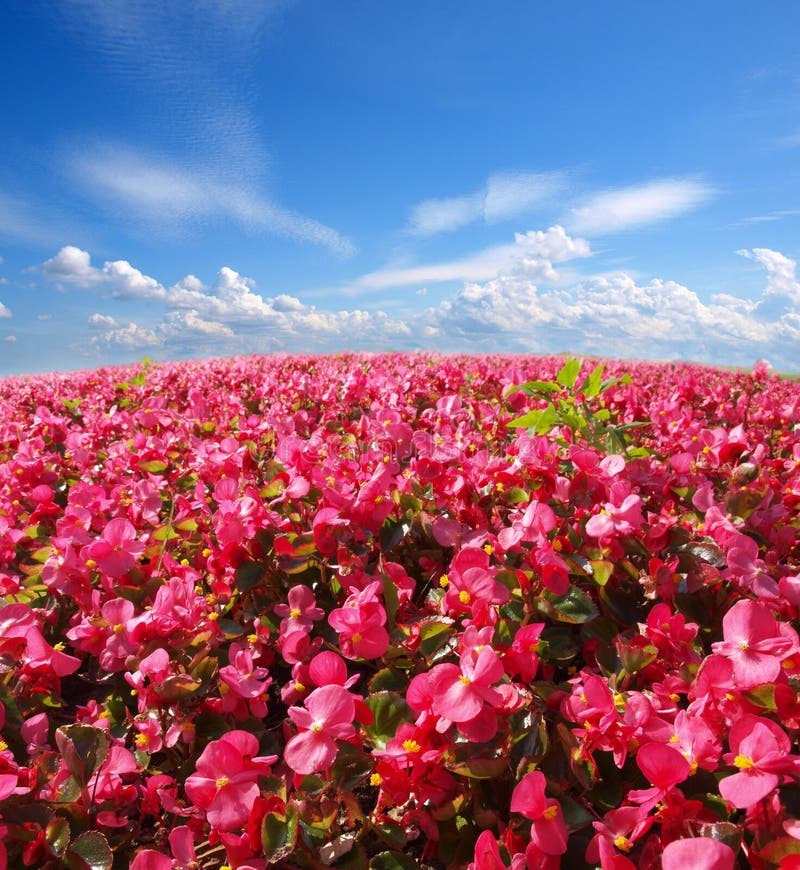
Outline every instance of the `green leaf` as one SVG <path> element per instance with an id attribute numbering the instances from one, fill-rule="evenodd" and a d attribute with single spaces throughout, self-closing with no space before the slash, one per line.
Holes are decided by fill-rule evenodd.
<path id="1" fill-rule="evenodd" d="M 751 703 L 763 709 L 771 711 L 776 711 L 777 707 L 775 699 L 775 684 L 765 684 L 754 689 L 744 693 L 744 698 Z"/>
<path id="2" fill-rule="evenodd" d="M 614 563 L 606 560 L 591 560 L 590 562 L 594 581 L 600 586 L 605 586 L 613 573 L 614 567 Z"/>
<path id="3" fill-rule="evenodd" d="M 771 864 L 780 864 L 783 858 L 792 855 L 800 854 L 800 841 L 792 837 L 779 837 L 766 845 L 758 854 L 762 858 Z"/>
<path id="4" fill-rule="evenodd" d="M 413 718 L 411 709 L 403 696 L 393 692 L 378 692 L 367 697 L 365 702 L 373 714 L 374 722 L 364 728 L 377 750 L 384 750 L 387 742 L 394 736 L 399 726 Z"/>
<path id="5" fill-rule="evenodd" d="M 410 856 L 394 851 L 385 851 L 374 856 L 370 861 L 369 866 L 370 870 L 416 870 L 418 865 L 415 859 Z"/>
<path id="6" fill-rule="evenodd" d="M 67 820 L 61 817 L 57 817 L 48 822 L 45 831 L 45 838 L 53 853 L 61 857 L 69 844 L 71 833 L 70 826 Z"/>
<path id="7" fill-rule="evenodd" d="M 387 553 L 396 548 L 404 539 L 410 529 L 410 524 L 406 522 L 399 523 L 393 520 L 386 520 L 379 531 L 379 539 L 382 553 Z"/>
<path id="8" fill-rule="evenodd" d="M 403 826 L 387 817 L 374 824 L 374 829 L 377 834 L 390 845 L 399 847 L 403 847 L 406 843 L 408 839 Z"/>
<path id="9" fill-rule="evenodd" d="M 519 487 L 512 487 L 504 492 L 502 495 L 502 499 L 505 503 L 514 504 L 518 504 L 527 503 L 529 500 L 529 494 L 523 489 Z"/>
<path id="10" fill-rule="evenodd" d="M 381 560 L 380 567 L 384 604 L 388 619 L 388 628 L 390 632 L 395 627 L 395 617 L 399 606 L 399 602 L 397 588 L 394 582 L 383 567 L 383 561 Z"/>
<path id="11" fill-rule="evenodd" d="M 579 390 L 587 399 L 596 397 L 601 392 L 602 382 L 602 376 L 604 369 L 604 365 L 600 364 L 584 379 L 579 388 Z"/>
<path id="12" fill-rule="evenodd" d="M 558 383 L 567 388 L 573 388 L 581 369 L 581 361 L 574 359 L 569 359 L 557 374 L 556 379 Z"/>
<path id="13" fill-rule="evenodd" d="M 298 826 L 298 818 L 296 810 L 291 804 L 287 804 L 285 814 L 267 813 L 262 821 L 261 836 L 262 844 L 265 855 L 269 863 L 276 863 L 285 859 L 291 854 L 297 844 Z"/>
<path id="14" fill-rule="evenodd" d="M 197 530 L 198 525 L 195 519 L 191 518 L 187 518 L 176 524 L 175 528 L 181 531 L 185 531 L 192 532 Z"/>
<path id="15" fill-rule="evenodd" d="M 253 561 L 245 561 L 239 565 L 235 573 L 235 578 L 237 587 L 240 592 L 245 592 L 256 586 L 261 580 L 265 573 L 265 568 L 261 563 Z"/>
<path id="16" fill-rule="evenodd" d="M 109 739 L 106 732 L 88 725 L 80 724 L 75 724 L 59 727 L 56 732 L 56 743 L 67 768 L 81 786 L 85 786 L 89 780 L 99 769 L 107 757 L 110 745 Z"/>
<path id="17" fill-rule="evenodd" d="M 448 642 L 453 625 L 451 620 L 447 623 L 434 618 L 427 618 L 420 621 L 419 626 L 421 640 L 420 647 L 420 651 L 427 659 Z"/>
<path id="18" fill-rule="evenodd" d="M 217 625 L 220 631 L 222 632 L 226 639 L 230 639 L 244 635 L 244 628 L 236 622 L 230 619 L 224 618 L 217 619 Z"/>
<path id="19" fill-rule="evenodd" d="M 90 831 L 83 834 L 73 841 L 69 848 L 63 856 L 63 861 L 68 870 L 111 870 L 113 862 L 113 854 L 104 835 L 96 831 Z"/>
<path id="20" fill-rule="evenodd" d="M 475 758 L 464 761 L 446 765 L 451 772 L 468 778 L 481 780 L 498 778 L 509 769 L 509 763 L 507 759 L 501 758 Z"/>
<path id="21" fill-rule="evenodd" d="M 506 396 L 514 393 L 520 391 L 532 396 L 541 395 L 548 396 L 561 391 L 561 385 L 548 381 L 531 381 L 510 387 L 506 391 Z"/>
<path id="22" fill-rule="evenodd" d="M 387 667 L 380 670 L 375 674 L 369 682 L 369 692 L 373 693 L 381 691 L 403 691 L 407 686 L 407 678 Z"/>
<path id="23" fill-rule="evenodd" d="M 148 473 L 162 473 L 167 469 L 168 463 L 162 460 L 152 459 L 154 460 L 143 460 L 136 464 L 140 471 Z"/>
<path id="24" fill-rule="evenodd" d="M 551 598 L 556 620 L 576 624 L 581 624 L 595 619 L 599 614 L 597 608 L 590 597 L 577 587 L 573 585 L 565 595 Z"/>

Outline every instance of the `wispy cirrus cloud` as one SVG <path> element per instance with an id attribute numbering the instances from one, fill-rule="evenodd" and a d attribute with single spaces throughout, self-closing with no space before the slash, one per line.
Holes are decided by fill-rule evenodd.
<path id="1" fill-rule="evenodd" d="M 56 0 L 55 9 L 65 29 L 103 59 L 109 70 L 144 96 L 150 95 L 150 121 L 163 138 L 165 119 L 177 143 L 203 152 L 208 163 L 230 172 L 252 171 L 262 165 L 266 156 L 252 106 L 255 85 L 252 79 L 253 60 L 262 49 L 265 30 L 290 3 L 285 0 L 172 0 L 166 3 L 155 0 Z"/>
<path id="2" fill-rule="evenodd" d="M 113 75 L 121 79 L 134 96 L 127 108 L 150 141 L 160 143 L 155 154 L 110 140 L 98 143 L 80 137 L 61 153 L 67 174 L 87 196 L 105 205 L 114 218 L 129 225 L 131 216 L 138 228 L 178 237 L 197 230 L 207 221 L 232 222 L 249 232 L 270 234 L 323 246 L 339 257 L 349 257 L 356 251 L 352 242 L 334 229 L 277 203 L 269 193 L 267 170 L 270 162 L 254 106 L 259 83 L 252 78 L 258 56 L 264 49 L 266 31 L 290 3 L 284 0 L 111 0 L 60 0 L 54 5 L 64 28 L 103 59 Z"/>
<path id="3" fill-rule="evenodd" d="M 553 171 L 540 173 L 496 173 L 489 177 L 482 189 L 474 193 L 447 198 L 432 198 L 419 203 L 412 209 L 407 230 L 413 235 L 428 236 L 457 229 L 475 221 L 496 222 L 521 216 L 549 202 L 567 186 L 567 173 Z"/>
<path id="4" fill-rule="evenodd" d="M 0 239 L 19 244 L 30 245 L 36 247 L 51 248 L 63 243 L 65 236 L 85 236 L 85 232 L 75 225 L 75 221 L 48 204 L 43 204 L 31 199 L 25 198 L 0 191 Z"/>
<path id="5" fill-rule="evenodd" d="M 105 203 L 117 213 L 121 205 L 144 223 L 161 225 L 187 232 L 207 220 L 231 220 L 250 233 L 264 232 L 321 245 L 338 256 L 349 257 L 356 251 L 353 243 L 334 229 L 314 220 L 279 206 L 257 189 L 219 176 L 207 167 L 191 167 L 166 159 L 138 153 L 127 148 L 107 144 L 90 149 L 74 149 L 67 157 L 67 169 L 86 194 Z"/>
<path id="6" fill-rule="evenodd" d="M 589 197 L 584 203 L 573 208 L 565 215 L 563 222 L 572 232 L 588 235 L 600 235 L 619 232 L 644 226 L 674 217 L 699 207 L 712 199 L 716 193 L 715 189 L 707 183 L 693 179 L 672 178 L 652 181 L 639 185 L 600 192 Z"/>

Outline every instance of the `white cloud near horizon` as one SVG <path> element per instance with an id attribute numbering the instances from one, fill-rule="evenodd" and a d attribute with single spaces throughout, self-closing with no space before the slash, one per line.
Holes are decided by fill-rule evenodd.
<path id="1" fill-rule="evenodd" d="M 589 354 L 624 358 L 677 359 L 748 366 L 765 357 L 779 370 L 797 369 L 796 347 L 800 346 L 800 288 L 795 261 L 767 247 L 738 251 L 766 271 L 765 287 L 755 299 L 720 294 L 705 302 L 695 291 L 674 281 L 657 278 L 642 281 L 623 272 L 585 277 L 572 285 L 542 288 L 518 267 L 483 282 L 468 282 L 458 291 L 435 306 L 390 318 L 384 311 L 356 310 L 323 311 L 283 293 L 270 298 L 260 294 L 254 281 L 224 266 L 209 288 L 192 275 L 168 288 L 145 275 L 138 282 L 143 286 L 159 286 L 158 309 L 147 309 L 156 322 L 121 324 L 110 315 L 93 315 L 91 346 L 98 351 L 153 349 L 164 355 L 227 355 L 276 351 L 327 352 L 346 350 L 436 350 L 448 352 L 508 352 Z M 61 265 L 44 273 L 63 282 L 68 266 L 75 271 L 77 280 L 96 290 L 117 290 L 118 275 L 142 275 L 133 267 L 92 271 L 88 253 L 75 250 L 51 259 Z M 531 247 L 556 255 L 557 247 L 550 231 L 532 235 Z M 562 257 L 569 255 L 568 235 L 561 240 Z"/>
<path id="2" fill-rule="evenodd" d="M 693 179 L 669 178 L 602 192 L 592 195 L 584 203 L 573 208 L 565 215 L 563 222 L 571 232 L 591 236 L 620 232 L 672 218 L 701 206 L 712 199 L 716 193 L 715 189 L 702 181 Z"/>
<path id="3" fill-rule="evenodd" d="M 566 187 L 566 173 L 553 171 L 540 173 L 497 173 L 490 176 L 481 190 L 474 193 L 447 198 L 434 198 L 422 201 L 413 208 L 408 225 L 408 230 L 412 235 L 428 236 L 457 229 L 475 221 L 482 220 L 488 223 L 519 217 L 550 201 Z"/>
<path id="4" fill-rule="evenodd" d="M 515 243 L 493 246 L 456 260 L 401 268 L 387 267 L 364 275 L 355 282 L 355 286 L 367 289 L 375 289 L 458 280 L 469 281 L 481 281 L 493 278 L 503 271 L 522 271 L 541 280 L 555 280 L 556 274 L 552 267 L 552 263 L 590 256 L 591 250 L 587 241 L 572 238 L 557 224 L 546 231 L 531 231 L 527 233 L 515 233 Z"/>

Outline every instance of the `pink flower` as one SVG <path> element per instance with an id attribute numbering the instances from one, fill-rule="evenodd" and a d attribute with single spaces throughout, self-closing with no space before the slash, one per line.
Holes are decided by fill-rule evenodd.
<path id="1" fill-rule="evenodd" d="M 720 781 L 719 786 L 721 795 L 736 807 L 746 809 L 766 797 L 780 784 L 782 774 L 800 775 L 799 758 L 789 755 L 792 745 L 789 737 L 778 725 L 768 720 L 746 714 L 734 723 L 729 734 L 730 753 L 723 756 L 723 760 L 737 768 L 739 772 Z"/>
<path id="2" fill-rule="evenodd" d="M 504 669 L 499 657 L 489 646 L 483 646 L 478 654 L 473 651 L 466 652 L 461 656 L 459 665 L 448 663 L 435 666 L 429 673 L 428 687 L 432 697 L 433 710 L 438 715 L 457 723 L 469 722 L 479 714 L 486 702 L 496 707 L 502 705 L 503 699 L 499 692 L 490 686 L 502 678 Z"/>
<path id="3" fill-rule="evenodd" d="M 210 742 L 196 762 L 196 772 L 188 777 L 185 784 L 186 794 L 195 805 L 205 811 L 209 823 L 218 831 L 230 831 L 246 823 L 255 798 L 259 796 L 258 777 L 270 774 L 269 765 L 277 760 L 277 756 L 256 757 L 259 742 L 253 734 L 235 729 L 218 740 Z"/>
<path id="4" fill-rule="evenodd" d="M 620 499 L 617 493 L 612 493 L 612 501 L 605 504 L 601 509 L 599 513 L 591 517 L 586 524 L 586 533 L 592 537 L 601 538 L 626 535 L 637 529 L 641 528 L 643 522 L 642 511 L 642 503 L 640 497 L 634 494 L 629 494 Z"/>
<path id="5" fill-rule="evenodd" d="M 532 822 L 531 831 L 531 840 L 536 849 L 548 855 L 559 855 L 565 853 L 567 846 L 567 831 L 560 805 L 557 800 L 546 798 L 545 793 L 546 778 L 539 770 L 528 774 L 518 783 L 513 792 L 510 808 L 512 812 L 520 813 Z"/>
<path id="6" fill-rule="evenodd" d="M 641 805 L 642 810 L 648 810 L 663 800 L 674 787 L 689 776 L 691 766 L 689 761 L 676 749 L 662 743 L 648 743 L 641 747 L 636 756 L 637 765 L 653 785 L 652 789 L 632 790 L 628 793 L 628 799 L 633 803 Z"/>
<path id="7" fill-rule="evenodd" d="M 332 684 L 315 689 L 306 699 L 305 708 L 291 707 L 288 711 L 289 717 L 300 727 L 301 731 L 287 742 L 284 753 L 285 762 L 297 773 L 308 774 L 326 769 L 332 764 L 338 751 L 336 739 L 348 739 L 356 733 L 352 722 L 355 716 L 355 704 L 353 696 L 342 686 Z"/>
<path id="8" fill-rule="evenodd" d="M 88 546 L 85 550 L 87 557 L 95 562 L 100 570 L 114 578 L 121 578 L 138 565 L 138 560 L 144 551 L 146 545 L 136 540 L 136 529 L 126 518 L 115 518 L 108 523 L 101 534 L 101 538 Z"/>
<path id="9" fill-rule="evenodd" d="M 723 641 L 712 644 L 712 652 L 728 657 L 733 664 L 735 681 L 738 688 L 744 690 L 775 681 L 781 671 L 781 658 L 792 646 L 791 640 L 781 635 L 774 615 L 767 606 L 750 600 L 740 600 L 728 611 L 723 619 Z"/>
<path id="10" fill-rule="evenodd" d="M 662 870 L 714 870 L 733 870 L 735 863 L 735 854 L 729 846 L 721 841 L 705 837 L 697 837 L 673 841 L 666 846 L 662 854 L 661 864 Z"/>

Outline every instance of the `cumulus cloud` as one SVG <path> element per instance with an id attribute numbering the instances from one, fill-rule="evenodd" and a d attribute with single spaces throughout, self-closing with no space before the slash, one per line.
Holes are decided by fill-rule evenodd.
<path id="1" fill-rule="evenodd" d="M 709 201 L 716 194 L 713 188 L 698 180 L 674 178 L 652 181 L 641 185 L 607 191 L 592 196 L 583 204 L 572 209 L 564 218 L 564 222 L 571 231 L 592 236 L 618 232 L 646 225 L 677 216 L 700 206 Z"/>
<path id="2" fill-rule="evenodd" d="M 654 279 L 642 284 L 626 274 L 590 277 L 569 288 L 557 288 L 544 291 L 521 275 L 504 275 L 482 284 L 467 284 L 455 297 L 424 313 L 425 324 L 436 331 L 438 343 L 447 350 L 506 348 L 510 350 L 540 353 L 567 351 L 607 356 L 694 360 L 722 364 L 750 365 L 765 354 L 780 368 L 796 368 L 796 348 L 800 339 L 800 308 L 794 262 L 773 251 L 758 248 L 747 253 L 768 271 L 767 285 L 758 300 L 746 300 L 722 294 L 705 303 L 694 291 L 674 281 Z M 777 315 L 753 317 L 779 290 L 791 303 Z"/>
<path id="3" fill-rule="evenodd" d="M 0 318 L 11 318 L 12 314 L 11 310 L 0 301 Z"/>
<path id="4" fill-rule="evenodd" d="M 119 347 L 132 349 L 160 347 L 164 341 L 151 329 L 139 326 L 132 322 L 127 325 L 108 330 L 99 335 L 92 336 L 89 343 L 96 348 L 104 348 Z"/>
<path id="5" fill-rule="evenodd" d="M 412 234 L 426 236 L 454 230 L 478 220 L 493 222 L 521 216 L 551 200 L 566 187 L 566 175 L 560 172 L 521 173 L 498 173 L 490 176 L 482 189 L 474 193 L 447 198 L 425 200 L 414 207 L 410 216 L 408 228 Z"/>
<path id="6" fill-rule="evenodd" d="M 94 332 L 89 345 L 110 355 L 114 349 L 155 351 L 165 356 L 283 351 L 324 352 L 341 350 L 432 349 L 457 352 L 510 351 L 534 353 L 564 352 L 621 357 L 680 359 L 747 366 L 766 355 L 779 369 L 794 370 L 797 366 L 796 348 L 800 345 L 800 293 L 795 262 L 778 251 L 759 247 L 738 252 L 766 271 L 765 287 L 755 299 L 719 294 L 707 300 L 679 282 L 658 278 L 643 280 L 622 272 L 586 276 L 570 283 L 542 283 L 538 275 L 548 271 L 542 265 L 590 255 L 586 241 L 572 238 L 561 227 L 519 235 L 516 244 L 531 261 L 541 264 L 531 274 L 518 259 L 486 281 L 468 281 L 455 294 L 426 309 L 391 317 L 383 311 L 362 309 L 322 310 L 288 294 L 264 295 L 253 280 L 225 266 L 208 287 L 192 275 L 167 289 L 147 310 L 153 321 L 123 324 L 108 314 L 95 314 L 88 320 Z M 98 289 L 97 274 L 112 284 L 116 273 L 93 268 L 87 253 L 76 249 L 54 256 L 51 271 L 63 277 L 66 272 Z"/>
<path id="7" fill-rule="evenodd" d="M 113 317 L 98 313 L 94 313 L 89 317 L 88 322 L 90 326 L 103 329 L 113 329 L 118 328 L 119 325 Z"/>
<path id="8" fill-rule="evenodd" d="M 42 267 L 45 278 L 59 285 L 70 285 L 86 289 L 98 287 L 109 292 L 112 297 L 119 299 L 164 299 L 167 291 L 160 283 L 136 269 L 126 260 L 106 261 L 101 268 L 92 266 L 89 253 L 74 246 L 65 246 L 56 255 L 45 262 Z"/>
<path id="9" fill-rule="evenodd" d="M 453 261 L 401 268 L 388 267 L 368 274 L 358 280 L 357 285 L 366 289 L 372 289 L 458 280 L 469 281 L 479 281 L 491 279 L 503 272 L 520 271 L 540 280 L 555 280 L 556 274 L 551 264 L 572 259 L 591 256 L 590 245 L 583 239 L 570 237 L 561 226 L 557 225 L 546 230 L 515 234 L 515 243 L 490 247 L 476 253 Z"/>

